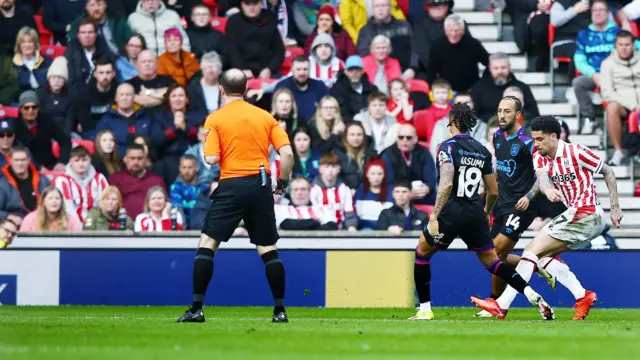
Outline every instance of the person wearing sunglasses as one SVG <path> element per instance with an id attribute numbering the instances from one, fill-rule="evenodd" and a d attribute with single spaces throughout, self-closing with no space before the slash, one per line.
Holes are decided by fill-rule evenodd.
<path id="1" fill-rule="evenodd" d="M 15 136 L 18 141 L 29 148 L 34 163 L 43 167 L 47 170 L 61 171 L 65 171 L 65 165 L 68 161 L 71 144 L 69 135 L 65 133 L 61 127 L 57 126 L 55 122 L 49 118 L 40 114 L 40 103 L 35 91 L 26 91 L 21 94 L 19 100 L 19 109 L 20 113 L 19 117 L 15 123 Z M 60 158 L 56 159 L 52 152 L 51 141 L 57 141 L 60 146 Z"/>
<path id="2" fill-rule="evenodd" d="M 389 147 L 382 153 L 382 158 L 386 165 L 387 179 L 388 183 L 395 183 L 396 180 L 407 180 L 411 185 L 411 196 L 412 204 L 419 204 L 434 205 L 436 196 L 436 172 L 434 159 L 428 149 L 418 144 L 418 140 L 415 127 L 409 124 L 402 124 L 398 130 L 396 144 Z"/>

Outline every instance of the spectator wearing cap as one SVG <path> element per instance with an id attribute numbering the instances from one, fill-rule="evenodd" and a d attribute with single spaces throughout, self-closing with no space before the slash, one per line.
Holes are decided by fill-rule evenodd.
<path id="1" fill-rule="evenodd" d="M 63 46 L 67 44 L 67 34 L 70 30 L 73 23 L 82 13 L 85 6 L 85 1 L 69 0 L 47 0 L 42 2 L 44 6 L 43 21 L 44 26 L 54 34 L 55 40 L 60 42 Z"/>
<path id="2" fill-rule="evenodd" d="M 418 8 L 409 11 L 409 20 L 413 26 L 413 37 L 415 45 L 415 51 L 419 59 L 418 70 L 418 77 L 426 79 L 426 69 L 428 69 L 431 46 L 438 40 L 444 38 L 445 34 L 444 27 L 445 18 L 452 13 L 453 4 L 453 0 L 427 0 L 425 5 L 423 2 Z"/>
<path id="3" fill-rule="evenodd" d="M 342 117 L 345 122 L 349 122 L 353 120 L 354 116 L 367 108 L 369 94 L 378 90 L 376 86 L 371 84 L 368 78 L 364 73 L 362 60 L 358 55 L 353 55 L 348 58 L 345 64 L 345 69 L 339 72 L 336 82 L 331 90 L 331 94 L 338 101 Z"/>
<path id="4" fill-rule="evenodd" d="M 38 98 L 35 92 L 30 90 L 21 94 L 19 100 L 19 107 L 20 115 L 15 124 L 15 129 L 16 139 L 22 144 L 28 147 L 32 155 L 32 159 L 35 164 L 43 167 L 48 170 L 60 171 L 64 171 L 65 165 L 69 159 L 69 154 L 71 147 L 70 137 L 65 131 L 49 118 L 42 116 L 39 109 L 40 103 Z M 56 140 L 60 146 L 60 158 L 58 159 L 53 155 L 51 143 Z"/>
<path id="5" fill-rule="evenodd" d="M 76 29 L 78 25 L 83 18 L 91 18 L 97 25 L 98 40 L 106 44 L 113 55 L 118 56 L 123 48 L 128 38 L 132 32 L 125 17 L 111 16 L 107 15 L 108 4 L 107 0 L 87 0 L 83 12 L 72 24 L 68 36 L 69 40 L 75 39 L 77 33 Z"/>
<path id="6" fill-rule="evenodd" d="M 40 104 L 40 111 L 42 115 L 54 121 L 57 125 L 65 130 L 65 132 L 70 133 L 72 125 L 75 120 L 75 107 L 67 87 L 68 77 L 68 67 L 66 58 L 62 57 L 54 59 L 47 73 L 47 84 L 36 91 Z"/>
<path id="7" fill-rule="evenodd" d="M 154 146 L 161 145 L 164 140 L 164 135 L 160 126 L 153 121 L 144 111 L 142 111 L 140 106 L 134 103 L 134 90 L 132 85 L 128 83 L 123 83 L 118 86 L 116 90 L 115 101 L 115 106 L 109 109 L 98 123 L 96 128 L 98 132 L 105 130 L 111 130 L 114 135 L 118 150 L 118 154 L 121 158 L 125 156 L 127 147 L 131 142 L 132 138 L 137 135 L 142 135 L 146 136 L 152 140 Z"/>
<path id="8" fill-rule="evenodd" d="M 369 18 L 373 17 L 374 10 L 372 2 L 365 0 L 344 0 L 340 2 L 339 9 L 339 15 L 341 19 L 343 28 L 349 33 L 354 43 L 358 42 L 358 36 L 361 28 L 365 26 Z M 398 4 L 396 0 L 390 0 L 391 16 L 399 20 L 406 20 L 405 16 Z"/>
<path id="9" fill-rule="evenodd" d="M 389 56 L 398 60 L 403 71 L 403 78 L 413 78 L 418 64 L 418 58 L 414 50 L 413 41 L 413 33 L 410 25 L 407 21 L 395 19 L 391 15 L 391 7 L 390 0 L 372 0 L 373 14 L 370 18 L 365 26 L 360 30 L 357 45 L 359 55 L 365 57 L 371 53 L 371 46 L 374 38 L 380 35 L 384 35 L 390 40 L 392 52 Z"/>
<path id="10" fill-rule="evenodd" d="M 116 89 L 118 85 L 115 66 L 111 59 L 103 56 L 95 60 L 95 66 L 91 79 L 82 92 L 82 96 L 78 96 L 76 100 L 76 119 L 75 123 L 67 124 L 67 129 L 80 134 L 81 138 L 92 140 L 95 138 L 97 125 L 102 118 L 112 106 L 115 100 Z"/>
<path id="11" fill-rule="evenodd" d="M 427 77 L 429 84 L 439 78 L 445 79 L 450 83 L 453 90 L 464 92 L 468 91 L 479 78 L 478 71 L 478 63 L 488 67 L 489 59 L 489 54 L 480 42 L 465 31 L 465 23 L 461 16 L 456 14 L 450 14 L 445 21 L 445 37 L 433 42 L 429 58 L 430 63 L 427 69 Z"/>
<path id="12" fill-rule="evenodd" d="M 249 78 L 256 77 L 266 79 L 278 76 L 279 71 L 284 59 L 285 51 L 283 41 L 277 26 L 276 20 L 270 12 L 262 11 L 262 0 L 241 0 L 241 12 L 232 15 L 228 20 L 226 30 L 228 56 L 230 66 L 243 70 Z"/>
<path id="13" fill-rule="evenodd" d="M 344 61 L 350 56 L 356 54 L 356 49 L 352 40 L 348 33 L 336 22 L 336 13 L 334 7 L 328 4 L 324 4 L 318 11 L 316 25 L 312 32 L 307 38 L 305 42 L 305 54 L 311 55 L 312 45 L 317 35 L 321 33 L 325 33 L 329 35 L 333 38 L 335 46 L 335 56 Z"/>
<path id="14" fill-rule="evenodd" d="M 182 33 L 176 28 L 171 28 L 165 31 L 164 39 L 165 45 L 165 53 L 159 56 L 157 61 L 158 65 L 157 74 L 171 77 L 178 85 L 186 86 L 187 82 L 200 70 L 200 65 L 195 55 L 191 52 L 185 51 L 181 48 L 183 41 Z"/>
<path id="15" fill-rule="evenodd" d="M 77 28 L 76 39 L 70 41 L 64 55 L 68 62 L 69 76 L 69 89 L 73 95 L 82 93 L 84 88 L 91 78 L 94 68 L 94 59 L 111 53 L 102 42 L 97 41 L 97 24 L 91 19 L 85 18 L 80 21 Z"/>
<path id="16" fill-rule="evenodd" d="M 15 102 L 20 93 L 20 88 L 18 75 L 9 57 L 2 55 L 2 51 L 0 48 L 0 105 L 9 105 Z M 0 114 L 0 118 L 4 117 L 4 114 Z"/>
<path id="17" fill-rule="evenodd" d="M 14 67 L 19 76 L 20 90 L 22 92 L 29 90 L 36 90 L 47 83 L 46 74 L 53 60 L 47 56 L 43 56 L 40 52 L 40 40 L 37 31 L 31 28 L 24 27 L 19 32 L 17 36 L 13 60 Z"/>
<path id="18" fill-rule="evenodd" d="M 35 29 L 37 28 L 32 11 L 28 5 L 24 4 L 17 5 L 15 0 L 3 0 L 0 9 L 0 52 L 13 57 L 16 38 L 20 30 L 24 27 Z"/>
<path id="19" fill-rule="evenodd" d="M 222 103 L 222 98 L 219 87 L 219 79 L 222 72 L 223 66 L 222 60 L 218 53 L 211 51 L 202 56 L 200 65 L 201 71 L 201 76 L 199 80 L 190 82 L 187 88 L 189 94 L 191 98 L 191 106 L 194 111 L 205 114 L 209 114 L 218 109 Z"/>
<path id="20" fill-rule="evenodd" d="M 306 124 L 314 115 L 316 111 L 316 105 L 324 96 L 328 95 L 328 90 L 323 81 L 310 78 L 310 62 L 308 58 L 302 55 L 294 58 L 291 69 L 292 75 L 277 83 L 275 90 L 282 88 L 288 88 L 293 94 L 298 110 L 299 119 L 302 124 Z"/>
<path id="21" fill-rule="evenodd" d="M 211 12 L 208 6 L 201 3 L 194 6 L 191 11 L 190 18 L 191 22 L 186 30 L 191 44 L 191 50 L 199 60 L 206 52 L 215 51 L 219 54 L 224 55 L 225 45 L 225 38 L 223 33 L 211 27 Z"/>
<path id="22" fill-rule="evenodd" d="M 36 209 L 41 196 L 44 191 L 50 184 L 49 180 L 46 176 L 42 176 L 36 166 L 31 162 L 29 150 L 21 146 L 17 146 L 11 151 L 9 164 L 4 165 L 1 169 L 2 174 L 11 187 L 16 189 L 26 212 L 30 212 Z"/>
<path id="23" fill-rule="evenodd" d="M 128 16 L 128 24 L 133 31 L 144 36 L 148 49 L 161 54 L 165 53 L 164 35 L 165 31 L 171 28 L 175 28 L 180 31 L 184 40 L 181 47 L 186 51 L 191 51 L 189 39 L 182 26 L 180 17 L 175 11 L 168 9 L 161 0 L 146 0 L 139 2 L 135 12 Z"/>
<path id="24" fill-rule="evenodd" d="M 158 68 L 156 54 L 150 50 L 143 50 L 138 56 L 136 65 L 138 69 L 139 75 L 127 81 L 134 87 L 135 95 L 134 102 L 145 108 L 151 108 L 156 107 L 162 104 L 163 97 L 167 90 L 175 81 L 171 77 L 163 75 L 159 75 L 157 71 Z"/>
<path id="25" fill-rule="evenodd" d="M 14 147 L 15 139 L 15 132 L 14 119 L 10 118 L 0 119 L 0 167 L 5 165 L 9 163 L 11 158 L 11 153 Z"/>

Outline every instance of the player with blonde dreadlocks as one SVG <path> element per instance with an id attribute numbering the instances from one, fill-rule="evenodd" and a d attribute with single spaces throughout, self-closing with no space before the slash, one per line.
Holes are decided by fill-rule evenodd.
<path id="1" fill-rule="evenodd" d="M 489 231 L 488 217 L 498 196 L 496 177 L 493 173 L 492 156 L 486 148 L 470 136 L 469 132 L 478 121 L 468 104 L 457 103 L 452 106 L 449 116 L 449 125 L 452 137 L 439 145 L 437 153 L 438 171 L 437 199 L 427 227 L 423 232 L 415 251 L 414 278 L 420 304 L 419 311 L 409 320 L 431 320 L 435 317 L 431 307 L 430 281 L 431 277 L 430 260 L 437 250 L 446 250 L 455 238 L 460 237 L 466 244 L 469 250 L 474 251 L 487 270 L 493 274 L 502 278 L 515 289 L 524 294 L 545 319 L 553 319 L 553 311 L 540 295 L 536 292 L 522 279 L 513 266 L 500 261 L 493 246 Z M 482 198 L 477 191 L 483 181 L 487 190 L 486 204 L 484 208 Z"/>

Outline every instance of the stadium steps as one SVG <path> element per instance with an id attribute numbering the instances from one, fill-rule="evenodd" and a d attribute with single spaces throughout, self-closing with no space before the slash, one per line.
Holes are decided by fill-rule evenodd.
<path id="1" fill-rule="evenodd" d="M 564 101 L 553 102 L 553 95 L 549 86 L 550 82 L 550 73 L 527 72 L 527 58 L 525 54 L 520 54 L 515 42 L 509 40 L 513 40 L 513 30 L 508 14 L 503 14 L 503 32 L 499 35 L 498 18 L 497 14 L 485 11 L 474 11 L 475 5 L 475 0 L 456 0 L 454 11 L 462 16 L 467 23 L 471 34 L 482 42 L 484 47 L 489 53 L 504 52 L 510 55 L 511 68 L 517 79 L 529 85 L 533 94 L 537 101 L 541 115 L 554 115 L 563 117 L 570 129 L 572 142 L 588 146 L 601 157 L 606 158 L 606 152 L 600 149 L 601 139 L 599 135 L 578 135 L 579 125 L 575 107 Z M 620 203 L 625 215 L 623 222 L 624 227 L 640 226 L 640 200 L 633 197 L 635 185 L 631 180 L 631 168 L 627 166 L 613 167 L 618 182 L 618 192 L 620 196 Z M 601 175 L 596 175 L 596 188 L 601 200 L 604 209 L 609 211 L 610 205 L 607 187 Z M 556 84 L 556 100 L 564 98 L 564 94 L 569 85 L 568 77 L 561 72 L 556 72 L 555 80 Z M 479 72 L 481 77 L 485 69 L 483 65 L 479 65 Z M 499 41 L 500 35 L 507 41 Z M 636 175 L 640 175 L 640 169 L 636 169 Z"/>

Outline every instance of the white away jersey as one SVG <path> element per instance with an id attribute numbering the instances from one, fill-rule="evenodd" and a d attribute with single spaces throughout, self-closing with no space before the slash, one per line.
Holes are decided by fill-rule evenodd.
<path id="1" fill-rule="evenodd" d="M 571 208 L 579 208 L 589 206 L 594 206 L 600 204 L 595 185 L 594 178 L 594 173 L 598 173 L 602 167 L 603 161 L 589 149 L 583 145 L 567 143 L 561 140 L 559 140 L 555 158 L 541 155 L 537 150 L 535 153 L 533 159 L 536 172 L 546 171 L 555 188 L 561 192 L 562 196 L 562 200 L 566 207 Z"/>

